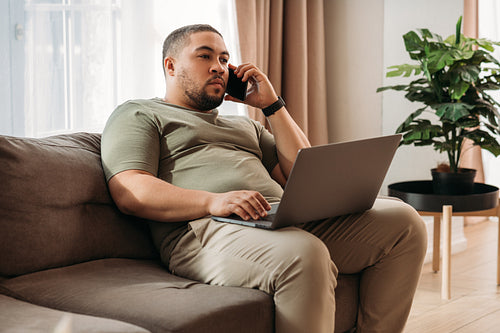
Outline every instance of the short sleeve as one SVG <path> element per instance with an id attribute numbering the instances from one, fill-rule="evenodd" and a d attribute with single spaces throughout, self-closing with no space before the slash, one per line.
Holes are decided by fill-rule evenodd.
<path id="1" fill-rule="evenodd" d="M 279 163 L 274 136 L 265 128 L 259 123 L 255 122 L 258 128 L 259 132 L 259 145 L 262 152 L 262 162 L 267 171 L 271 173 L 275 166 Z"/>
<path id="2" fill-rule="evenodd" d="M 153 114 L 148 108 L 139 104 L 132 102 L 127 102 L 118 107 L 109 118 L 102 135 L 101 146 L 101 156 L 103 168 L 107 181 L 120 172 L 134 169 L 148 172 L 156 176 L 158 172 L 158 167 L 160 151 L 160 136 L 159 127 Z"/>

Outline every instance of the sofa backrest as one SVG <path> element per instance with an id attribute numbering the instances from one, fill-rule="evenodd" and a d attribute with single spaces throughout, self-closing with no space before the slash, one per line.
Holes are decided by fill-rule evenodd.
<path id="1" fill-rule="evenodd" d="M 109 195 L 101 165 L 100 154 L 100 134 L 76 133 L 40 139 L 0 136 L 0 276 L 14 276 L 49 268 L 65 266 L 94 259 L 112 257 L 139 258 L 155 258 L 156 254 L 145 222 L 120 213 Z"/>

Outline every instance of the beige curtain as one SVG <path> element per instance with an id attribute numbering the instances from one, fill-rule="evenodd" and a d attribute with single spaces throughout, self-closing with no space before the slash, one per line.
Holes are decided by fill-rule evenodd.
<path id="1" fill-rule="evenodd" d="M 462 167 L 476 169 L 477 171 L 475 182 L 484 182 L 484 173 L 482 159 L 481 148 L 477 146 L 473 146 L 471 140 L 465 140 L 462 151 L 461 164 Z M 463 30 L 464 35 L 474 38 L 478 38 L 478 0 L 464 0 L 464 7 Z"/>
<path id="2" fill-rule="evenodd" d="M 477 171 L 475 179 L 475 182 L 484 183 L 485 180 L 483 166 L 481 148 L 477 146 L 473 146 L 472 141 L 466 140 L 463 145 L 462 151 L 461 164 L 462 167 L 476 169 Z M 467 36 L 477 38 L 478 36 L 478 0 L 464 0 L 463 34 Z M 488 219 L 483 217 L 464 217 L 464 221 L 465 225 L 475 224 Z"/>
<path id="3" fill-rule="evenodd" d="M 236 0 L 236 6 L 242 61 L 254 63 L 268 75 L 278 94 L 282 96 L 287 104 L 287 108 L 293 118 L 306 134 L 313 145 L 328 143 L 326 100 L 325 52 L 323 0 Z M 266 124 L 265 119 L 260 110 L 249 110 L 249 116 Z"/>

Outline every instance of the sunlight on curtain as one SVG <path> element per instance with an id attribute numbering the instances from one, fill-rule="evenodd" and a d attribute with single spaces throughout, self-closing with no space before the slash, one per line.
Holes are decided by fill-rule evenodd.
<path id="1" fill-rule="evenodd" d="M 39 137 L 62 133 L 81 131 L 101 132 L 109 115 L 117 105 L 129 99 L 163 97 L 165 88 L 163 73 L 161 65 L 161 53 L 163 41 L 169 32 L 182 25 L 194 23 L 209 23 L 223 34 L 233 63 L 238 64 L 240 57 L 235 11 L 233 1 L 221 0 L 206 1 L 202 0 L 168 1 L 164 0 L 25 0 L 25 114 L 26 124 L 25 135 Z M 246 109 L 234 103 L 225 102 L 221 108 L 221 113 L 232 114 L 246 114 Z"/>
<path id="2" fill-rule="evenodd" d="M 478 12 L 479 38 L 487 38 L 496 41 L 500 41 L 500 3 L 496 0 L 479 0 L 478 5 L 479 5 Z M 496 186 L 500 188 L 500 157 L 496 157 L 487 151 L 483 150 L 483 160 L 485 175 L 485 182 Z M 490 91 L 490 93 L 496 101 L 500 101 L 500 91 Z M 494 54 L 496 59 L 500 59 L 500 47 L 497 47 Z"/>

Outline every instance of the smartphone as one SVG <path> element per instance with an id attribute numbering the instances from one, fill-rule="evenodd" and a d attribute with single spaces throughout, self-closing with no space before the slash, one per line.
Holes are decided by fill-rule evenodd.
<path id="1" fill-rule="evenodd" d="M 229 68 L 229 77 L 226 89 L 226 93 L 242 101 L 244 101 L 246 97 L 248 82 L 243 82 L 240 77 L 239 79 L 235 74 L 233 69 Z"/>

